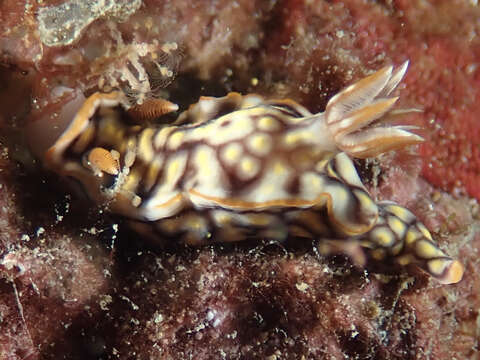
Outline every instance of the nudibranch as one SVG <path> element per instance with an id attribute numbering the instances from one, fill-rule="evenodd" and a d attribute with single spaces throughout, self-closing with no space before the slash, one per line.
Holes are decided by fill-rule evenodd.
<path id="1" fill-rule="evenodd" d="M 96 93 L 87 98 L 64 132 L 47 151 L 44 158 L 47 167 L 61 175 L 73 179 L 95 203 L 107 206 L 111 212 L 124 216 L 136 230 L 148 236 L 179 241 L 194 245 L 258 238 L 283 240 L 286 236 L 319 240 L 324 249 L 348 249 L 351 244 L 356 244 L 366 256 L 378 261 L 392 261 L 402 267 L 413 263 L 443 284 L 458 283 L 463 275 L 463 266 L 440 249 L 427 229 L 411 211 L 393 202 L 375 202 L 360 179 L 352 159 L 371 157 L 423 141 L 422 137 L 411 132 L 411 127 L 380 125 L 379 121 L 396 114 L 392 109 L 398 98 L 390 95 L 406 73 L 408 62 L 395 70 L 388 66 L 349 86 L 329 100 L 324 112 L 313 114 L 293 100 L 267 100 L 260 96 L 231 93 L 222 98 L 204 97 L 181 114 L 174 123 L 155 127 L 140 123 L 123 92 Z M 165 100 L 157 100 L 155 114 L 178 110 L 177 106 Z"/>

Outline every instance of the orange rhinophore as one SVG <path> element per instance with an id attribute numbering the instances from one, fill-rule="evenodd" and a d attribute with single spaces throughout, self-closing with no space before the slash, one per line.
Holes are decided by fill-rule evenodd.
<path id="1" fill-rule="evenodd" d="M 178 105 L 163 99 L 150 98 L 145 100 L 141 105 L 137 104 L 128 109 L 128 113 L 135 119 L 142 121 L 147 120 L 152 120 L 168 113 L 173 112 L 178 110 Z"/>
<path id="2" fill-rule="evenodd" d="M 100 175 L 104 172 L 111 175 L 117 175 L 120 169 L 119 166 L 119 161 L 120 155 L 117 151 L 113 150 L 109 151 L 103 148 L 97 147 L 90 151 L 86 157 L 86 164 L 91 167 L 93 171 L 98 173 Z"/>

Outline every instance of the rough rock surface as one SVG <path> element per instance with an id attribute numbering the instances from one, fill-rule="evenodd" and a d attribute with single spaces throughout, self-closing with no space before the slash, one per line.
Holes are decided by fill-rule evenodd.
<path id="1" fill-rule="evenodd" d="M 0 269 L 0 359 L 356 359 L 475 359 L 479 357 L 480 281 L 479 263 L 480 224 L 476 199 L 480 199 L 480 133 L 474 105 L 479 102 L 479 5 L 472 0 L 302 1 L 222 1 L 144 0 L 141 7 L 125 18 L 103 15 L 81 30 L 70 46 L 47 46 L 39 29 L 39 2 L 5 0 L 0 3 Z M 311 244 L 250 243 L 190 249 L 172 245 L 163 250 L 145 243 L 121 224 L 94 207 L 89 209 L 33 160 L 23 140 L 23 128 L 36 120 L 54 119 L 73 91 L 89 92 L 118 87 L 130 92 L 134 102 L 150 94 L 167 96 L 184 108 L 202 95 L 223 95 L 230 90 L 291 97 L 316 112 L 323 109 L 328 99 L 345 85 L 388 63 L 398 64 L 410 58 L 411 64 L 400 92 L 400 105 L 425 109 L 407 120 L 422 127 L 428 142 L 416 149 L 390 154 L 360 166 L 375 197 L 391 199 L 411 208 L 429 227 L 443 247 L 466 266 L 465 278 L 457 285 L 441 286 L 414 269 L 407 274 L 373 266 L 361 271 L 342 257 L 322 258 Z M 131 69 L 146 69 L 151 81 L 148 88 L 139 87 L 140 72 Z M 48 6 L 61 6 L 65 1 L 48 1 Z M 122 77 L 128 69 L 133 77 Z"/>

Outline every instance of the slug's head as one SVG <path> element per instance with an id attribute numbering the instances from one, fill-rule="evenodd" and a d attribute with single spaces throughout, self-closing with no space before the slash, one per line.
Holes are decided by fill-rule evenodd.
<path id="1" fill-rule="evenodd" d="M 46 167 L 68 179 L 94 202 L 99 205 L 108 204 L 111 210 L 117 213 L 131 215 L 135 213 L 141 201 L 136 194 L 136 184 L 139 180 L 139 172 L 132 171 L 138 151 L 136 137 L 145 128 L 139 124 L 179 109 L 177 105 L 163 99 L 149 99 L 142 104 L 131 107 L 129 101 L 122 92 L 112 92 L 110 93 L 96 93 L 84 100 L 79 101 L 74 110 L 59 116 L 72 119 L 63 132 L 44 153 L 44 162 Z M 138 166 L 142 168 L 142 161 Z"/>
<path id="2" fill-rule="evenodd" d="M 69 179 L 75 184 L 80 186 L 81 190 L 97 203 L 103 203 L 116 197 L 120 183 L 125 174 L 127 166 L 125 158 L 121 153 L 129 153 L 124 148 L 123 141 L 130 128 L 125 120 L 127 103 L 124 96 L 116 91 L 108 94 L 96 93 L 85 100 L 81 105 L 72 120 L 63 132 L 44 154 L 44 162 L 47 168 Z"/>

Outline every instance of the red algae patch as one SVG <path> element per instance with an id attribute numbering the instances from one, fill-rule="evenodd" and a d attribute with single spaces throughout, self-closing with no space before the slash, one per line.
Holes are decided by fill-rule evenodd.
<path id="1" fill-rule="evenodd" d="M 407 81 L 407 91 L 416 102 L 424 109 L 423 122 L 428 131 L 428 142 L 421 146 L 420 153 L 424 161 L 422 175 L 435 186 L 457 195 L 468 195 L 480 200 L 480 149 L 478 145 L 480 137 L 480 128 L 476 115 L 477 109 L 480 98 L 480 72 L 478 66 L 478 54 L 480 50 L 480 42 L 477 35 L 480 29 L 476 20 L 480 14 L 480 9 L 473 2 L 457 1 L 441 1 L 429 3 L 425 1 L 421 7 L 405 2 L 399 2 L 400 8 L 404 13 L 405 19 L 406 42 L 402 41 L 402 47 L 414 64 L 409 72 L 410 82 Z M 430 21 L 418 21 L 427 17 Z"/>
<path id="2" fill-rule="evenodd" d="M 67 235 L 68 231 L 59 231 L 59 226 L 54 230 L 52 224 L 61 222 L 63 216 L 60 211 L 55 217 L 54 207 L 44 206 L 42 210 L 50 210 L 49 214 L 45 215 L 33 209 L 33 204 L 29 210 L 24 206 L 30 202 L 34 189 L 26 190 L 26 185 L 29 181 L 19 165 L 12 159 L 8 149 L 1 144 L 0 163 L 0 257 L 0 359 L 37 359 L 43 348 L 50 348 L 78 316 L 84 316 L 89 303 L 99 293 L 107 289 L 109 268 L 108 258 L 104 255 L 105 251 L 97 241 L 92 242 L 88 235 L 77 238 Z"/>

